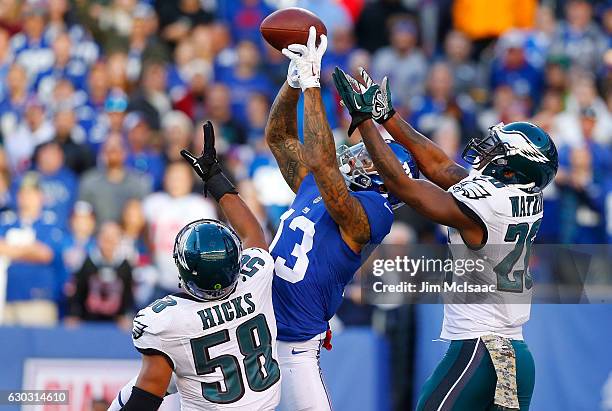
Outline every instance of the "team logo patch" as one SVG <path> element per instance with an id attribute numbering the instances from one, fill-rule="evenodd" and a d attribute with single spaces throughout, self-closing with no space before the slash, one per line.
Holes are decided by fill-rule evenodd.
<path id="1" fill-rule="evenodd" d="M 135 318 L 133 322 L 133 324 L 132 335 L 133 339 L 139 339 L 143 335 L 145 330 L 147 326 L 136 319 L 143 316 L 143 314 L 138 314 Z"/>
<path id="2" fill-rule="evenodd" d="M 190 269 L 187 263 L 185 255 L 186 245 L 187 239 L 188 241 L 189 236 L 193 230 L 193 228 L 189 228 L 188 230 L 184 232 L 180 239 L 178 241 L 177 252 L 176 257 L 180 265 L 186 270 Z"/>
<path id="3" fill-rule="evenodd" d="M 464 181 L 457 184 L 453 187 L 453 192 L 461 192 L 462 196 L 471 199 L 480 199 L 485 198 L 491 196 L 490 192 L 482 185 L 478 182 L 473 180 L 467 180 L 469 181 Z"/>
<path id="4" fill-rule="evenodd" d="M 372 112 L 372 116 L 375 118 L 382 118 L 386 108 L 386 93 L 379 89 L 376 93 L 374 97 L 373 107 Z"/>
<path id="5" fill-rule="evenodd" d="M 501 128 L 497 130 L 498 135 L 507 146 L 509 155 L 519 155 L 536 162 L 543 163 L 548 162 L 549 160 L 524 134 L 518 131 L 506 131 Z"/>

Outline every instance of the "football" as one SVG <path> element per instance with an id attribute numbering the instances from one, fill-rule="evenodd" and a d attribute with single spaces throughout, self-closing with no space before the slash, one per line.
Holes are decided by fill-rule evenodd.
<path id="1" fill-rule="evenodd" d="M 317 46 L 320 41 L 319 35 L 323 34 L 327 35 L 327 29 L 321 20 L 314 13 L 302 8 L 292 7 L 279 10 L 271 14 L 264 19 L 260 26 L 260 31 L 265 40 L 272 46 L 278 50 L 281 50 L 291 44 L 306 44 L 308 38 L 310 26 L 314 26 L 317 31 Z"/>

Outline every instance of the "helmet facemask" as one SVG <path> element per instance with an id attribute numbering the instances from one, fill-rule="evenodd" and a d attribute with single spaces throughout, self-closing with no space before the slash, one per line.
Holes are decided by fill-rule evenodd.
<path id="1" fill-rule="evenodd" d="M 401 200 L 388 191 L 382 178 L 378 172 L 372 159 L 363 142 L 350 147 L 343 145 L 338 148 L 337 153 L 337 160 L 339 169 L 344 179 L 349 190 L 354 191 L 373 191 L 378 193 L 388 200 L 392 209 L 396 209 L 400 207 L 404 204 Z M 395 141 L 389 140 L 385 141 L 401 165 L 405 173 L 411 178 L 419 178 L 419 173 L 418 168 L 414 164 L 411 155 L 405 148 Z"/>
<path id="2" fill-rule="evenodd" d="M 344 145 L 340 146 L 337 151 L 337 158 L 339 169 L 343 176 L 349 188 L 353 189 L 352 185 L 356 186 L 354 190 L 366 190 L 372 187 L 372 180 L 371 175 L 377 173 L 372 160 L 364 144 L 358 144 L 351 147 Z"/>
<path id="3" fill-rule="evenodd" d="M 504 126 L 504 123 L 500 123 L 495 126 L 490 127 L 487 136 L 484 138 L 479 140 L 473 139 L 467 144 L 462 154 L 462 158 L 475 169 L 479 171 L 483 170 L 487 165 L 493 161 L 498 159 L 503 161 L 503 158 L 509 154 L 506 145 L 501 140 L 497 134 L 497 130 Z M 506 164 L 498 164 L 502 166 Z"/>

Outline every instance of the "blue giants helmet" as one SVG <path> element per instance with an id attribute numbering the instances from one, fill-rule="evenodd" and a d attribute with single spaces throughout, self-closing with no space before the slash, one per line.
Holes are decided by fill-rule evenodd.
<path id="1" fill-rule="evenodd" d="M 545 188 L 555 177 L 558 167 L 558 156 L 555 144 L 548 134 L 538 126 L 527 122 L 515 122 L 505 125 L 501 123 L 490 128 L 487 137 L 478 140 L 473 139 L 469 142 L 461 156 L 477 170 L 506 184 L 514 184 L 525 190 L 536 192 Z"/>
<path id="2" fill-rule="evenodd" d="M 404 203 L 386 190 L 382 177 L 378 174 L 364 143 L 359 143 L 350 147 L 344 145 L 339 147 L 337 151 L 337 157 L 339 168 L 346 181 L 348 188 L 352 191 L 375 191 L 387 198 L 393 209 L 401 207 Z M 412 178 L 419 178 L 419 170 L 409 151 L 400 144 L 391 140 L 387 140 L 386 142 L 393 152 L 402 166 L 406 174 Z"/>
<path id="3" fill-rule="evenodd" d="M 189 223 L 178 234 L 175 241 L 173 255 L 179 274 L 180 285 L 187 293 L 196 298 L 205 301 L 221 299 L 233 292 L 238 281 L 240 270 L 240 260 L 242 252 L 242 243 L 233 229 L 219 221 L 210 219 L 203 219 Z"/>

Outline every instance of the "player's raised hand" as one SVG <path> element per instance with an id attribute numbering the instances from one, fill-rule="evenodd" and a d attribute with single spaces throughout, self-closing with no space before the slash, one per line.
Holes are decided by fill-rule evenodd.
<path id="1" fill-rule="evenodd" d="M 183 149 L 180 153 L 191 166 L 204 182 L 206 182 L 215 175 L 221 173 L 221 168 L 216 157 L 214 130 L 211 122 L 207 121 L 203 126 L 204 136 L 204 147 L 201 155 L 197 157 L 187 150 Z"/>
<path id="2" fill-rule="evenodd" d="M 346 73 L 338 67 L 336 67 L 332 76 L 336 88 L 340 96 L 342 103 L 348 110 L 352 118 L 348 133 L 350 136 L 358 126 L 363 122 L 372 118 L 373 108 L 375 96 L 379 91 L 379 86 L 368 78 L 364 81 L 364 85 Z"/>
<path id="3" fill-rule="evenodd" d="M 372 118 L 380 124 L 384 123 L 387 120 L 392 117 L 395 112 L 392 105 L 390 88 L 389 86 L 388 77 L 385 76 L 382 81 L 377 92 L 375 93 L 374 98 L 372 112 Z M 360 75 L 367 87 L 371 87 L 375 83 L 363 67 L 359 68 Z"/>
<path id="4" fill-rule="evenodd" d="M 291 60 L 288 69 L 287 78 L 287 82 L 289 86 L 295 89 L 300 89 L 301 87 L 299 80 L 299 75 L 297 69 L 296 64 L 294 60 Z"/>
<path id="5" fill-rule="evenodd" d="M 320 88 L 320 82 L 321 60 L 327 48 L 327 36 L 323 34 L 320 37 L 320 43 L 318 47 L 316 45 L 316 28 L 312 25 L 309 30 L 309 36 L 306 45 L 300 44 L 291 44 L 281 52 L 293 62 L 294 62 L 300 87 L 304 91 L 309 88 Z"/>
<path id="6" fill-rule="evenodd" d="M 187 150 L 183 149 L 180 153 L 205 183 L 205 193 L 208 192 L 218 201 L 226 194 L 237 194 L 236 189 L 223 173 L 216 156 L 214 130 L 212 123 L 208 120 L 203 126 L 204 141 L 203 150 L 200 156 L 197 157 Z"/>

